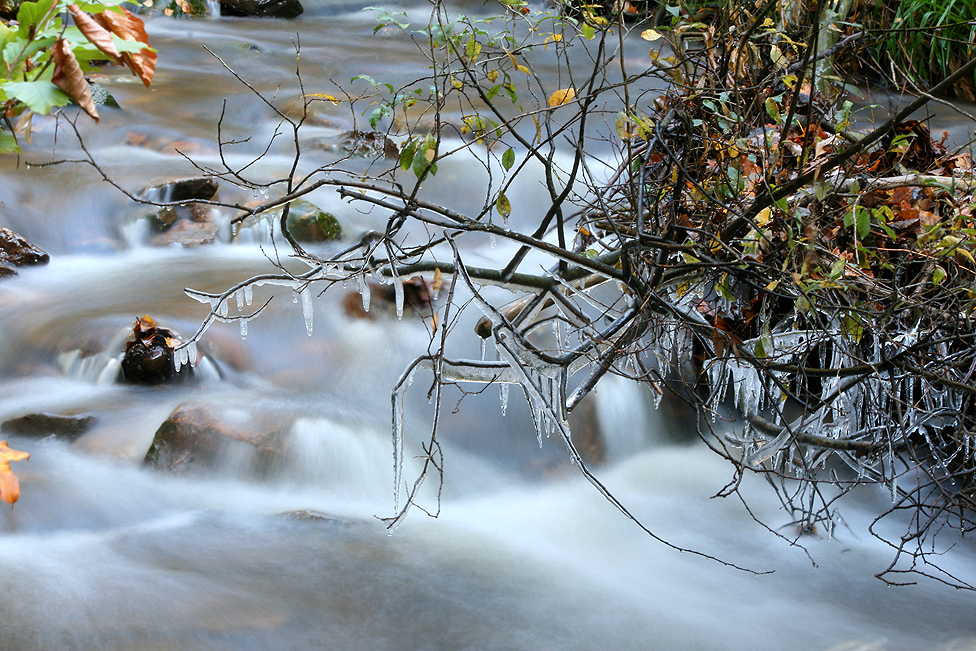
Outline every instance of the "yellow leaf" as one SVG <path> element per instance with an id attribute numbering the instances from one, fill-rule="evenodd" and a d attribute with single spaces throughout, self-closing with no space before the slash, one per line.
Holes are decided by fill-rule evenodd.
<path id="1" fill-rule="evenodd" d="M 486 74 L 488 81 L 494 83 L 498 77 L 499 73 L 497 69 L 492 69 Z"/>
<path id="2" fill-rule="evenodd" d="M 648 29 L 643 31 L 640 35 L 642 39 L 649 41 L 653 41 L 658 40 L 662 38 L 662 34 L 656 30 L 652 29 Z"/>
<path id="3" fill-rule="evenodd" d="M 17 478 L 10 469 L 10 462 L 26 460 L 31 456 L 27 453 L 13 450 L 8 447 L 6 441 L 0 441 L 0 499 L 13 505 L 19 498 L 20 493 L 19 482 Z"/>
<path id="4" fill-rule="evenodd" d="M 766 207 L 759 212 L 756 217 L 756 224 L 761 227 L 764 227 L 768 225 L 771 219 L 772 212 L 770 207 Z"/>
<path id="5" fill-rule="evenodd" d="M 553 107 L 559 106 L 571 102 L 575 97 L 576 93 L 574 88 L 570 87 L 569 88 L 561 89 L 553 92 L 548 99 L 548 106 Z"/>
<path id="6" fill-rule="evenodd" d="M 432 291 L 437 292 L 442 288 L 443 284 L 443 274 L 439 268 L 435 268 L 433 276 L 433 280 L 431 286 Z"/>
<path id="7" fill-rule="evenodd" d="M 463 83 L 457 79 L 453 77 L 452 78 L 451 82 L 453 87 L 457 90 L 461 90 L 463 87 Z"/>
<path id="8" fill-rule="evenodd" d="M 334 105 L 339 105 L 339 100 L 334 96 L 329 94 L 317 93 L 313 93 L 304 95 L 305 98 L 320 99 L 325 100 L 330 102 Z"/>

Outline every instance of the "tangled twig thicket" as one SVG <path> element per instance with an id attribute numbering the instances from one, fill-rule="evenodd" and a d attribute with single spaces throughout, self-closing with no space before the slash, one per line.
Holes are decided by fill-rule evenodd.
<path id="1" fill-rule="evenodd" d="M 924 96 L 885 124 L 861 133 L 822 64 L 857 39 L 847 38 L 821 51 L 823 31 L 838 31 L 824 1 L 793 4 L 789 17 L 775 0 L 755 5 L 739 3 L 707 24 L 674 13 L 669 24 L 639 33 L 653 48 L 641 67 L 622 51 L 630 30 L 622 13 L 535 13 L 519 0 L 506 0 L 506 16 L 458 17 L 436 2 L 426 27 L 410 31 L 403 15 L 381 14 L 384 38 L 411 38 L 430 62 L 429 77 L 399 87 L 363 76 L 368 92 L 307 93 L 298 70 L 298 106 L 287 111 L 261 96 L 289 132 L 295 150 L 293 168 L 279 180 L 252 179 L 250 166 L 199 169 L 246 190 L 278 190 L 280 195 L 257 206 L 226 204 L 244 218 L 284 204 L 279 227 L 306 270 L 259 275 L 217 294 L 191 293 L 212 307 L 199 332 L 177 351 L 182 363 L 212 321 L 249 321 L 252 287 L 283 284 L 301 299 L 310 333 L 313 295 L 353 280 L 368 308 L 374 280 L 390 284 L 398 312 L 404 311 L 405 278 L 432 273 L 431 290 L 450 277 L 448 301 L 413 301 L 431 328 L 430 350 L 407 368 L 392 395 L 397 512 L 388 522 L 394 527 L 420 499 L 419 488 L 429 476 L 441 477 L 444 460 L 437 435 L 444 388 L 462 382 L 500 384 L 504 405 L 510 385 L 518 385 L 529 401 L 538 436 L 558 435 L 586 477 L 625 514 L 630 515 L 594 476 L 573 444 L 567 417 L 608 372 L 650 385 L 658 396 L 669 390 L 698 409 L 702 439 L 731 463 L 737 478 L 752 471 L 768 477 L 800 530 L 833 525 L 837 498 L 864 483 L 888 488 L 893 503 L 877 520 L 902 518 L 905 534 L 891 541 L 896 558 L 879 576 L 890 582 L 901 572 L 917 572 L 960 587 L 974 587 L 932 565 L 936 533 L 973 531 L 976 502 L 976 327 L 976 235 L 973 162 L 967 153 L 948 151 L 907 114 L 927 101 Z M 347 107 L 396 142 L 393 165 L 346 171 L 344 158 L 305 170 L 301 130 L 315 103 Z M 288 202 L 329 186 L 350 202 L 387 215 L 386 226 L 337 251 L 306 250 L 287 233 Z M 418 368 L 430 371 L 434 423 L 423 447 L 423 470 L 410 484 L 403 475 L 403 398 Z M 472 155 L 489 178 L 480 210 L 465 214 L 425 198 L 424 183 L 456 158 Z M 458 313 L 474 304 L 485 315 L 476 332 L 498 352 L 492 360 L 451 358 L 449 342 L 458 336 Z M 545 214 L 528 217 L 508 200 L 513 182 L 535 168 L 549 201 Z M 506 239 L 518 250 L 498 269 L 471 266 L 461 242 Z M 521 296 L 502 306 L 484 287 L 498 284 Z M 942 83 L 972 73 L 972 61 Z M 736 479 L 721 494 L 738 493 Z"/>

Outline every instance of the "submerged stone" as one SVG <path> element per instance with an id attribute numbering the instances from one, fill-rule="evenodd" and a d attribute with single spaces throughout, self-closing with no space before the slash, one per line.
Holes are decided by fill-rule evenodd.
<path id="1" fill-rule="evenodd" d="M 0 425 L 0 429 L 3 433 L 36 438 L 53 435 L 55 437 L 73 441 L 89 430 L 96 423 L 96 418 L 91 415 L 77 415 L 71 416 L 42 413 L 34 413 L 7 420 Z"/>
<path id="2" fill-rule="evenodd" d="M 279 414 L 263 415 L 228 411 L 202 404 L 187 404 L 177 408 L 158 429 L 144 460 L 145 464 L 161 470 L 179 473 L 195 470 L 212 469 L 238 464 L 236 469 L 251 474 L 267 474 L 284 452 L 287 431 L 292 423 L 286 418 L 282 419 Z"/>

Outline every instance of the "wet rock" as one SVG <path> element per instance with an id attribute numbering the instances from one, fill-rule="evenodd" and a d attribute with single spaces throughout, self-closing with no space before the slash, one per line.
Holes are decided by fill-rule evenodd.
<path id="1" fill-rule="evenodd" d="M 372 131 L 351 130 L 344 133 L 340 136 L 340 146 L 354 156 L 372 158 L 383 157 L 389 160 L 395 160 L 399 158 L 400 154 L 399 150 L 395 143 L 382 132 Z"/>
<path id="2" fill-rule="evenodd" d="M 220 5 L 222 16 L 255 17 L 283 18 L 288 19 L 297 17 L 303 13 L 303 7 L 299 0 L 221 0 Z"/>
<path id="3" fill-rule="evenodd" d="M 156 185 L 146 189 L 142 193 L 142 198 L 149 201 L 170 202 L 193 200 L 211 200 L 216 194 L 219 186 L 216 179 L 209 177 L 191 177 L 171 181 Z"/>
<path id="4" fill-rule="evenodd" d="M 79 415 L 71 416 L 36 413 L 4 421 L 0 426 L 0 430 L 4 433 L 27 437 L 39 438 L 54 435 L 55 437 L 73 441 L 90 429 L 96 423 L 96 417 L 89 415 Z"/>
<path id="5" fill-rule="evenodd" d="M 180 473 L 194 470 L 230 468 L 250 475 L 266 475 L 283 455 L 291 421 L 278 414 L 255 414 L 223 410 L 207 405 L 190 404 L 178 407 L 159 428 L 145 457 L 144 463 L 157 469 Z"/>
<path id="6" fill-rule="evenodd" d="M 342 234 L 342 227 L 336 217 L 330 213 L 324 211 L 314 204 L 303 200 L 296 200 L 291 203 L 287 220 L 287 226 L 289 231 L 296 240 L 305 243 L 316 243 L 334 240 L 340 238 Z M 276 229 L 281 216 L 283 209 L 272 210 L 249 217 L 241 225 L 241 229 L 253 228 L 264 219 L 273 222 Z"/>
<path id="7" fill-rule="evenodd" d="M 314 522 L 333 525 L 350 525 L 350 521 L 332 516 L 316 511 L 303 509 L 294 511 L 286 512 L 279 514 L 282 517 L 304 522 Z"/>
<path id="8" fill-rule="evenodd" d="M 340 224 L 333 214 L 323 211 L 313 204 L 299 200 L 291 204 L 287 221 L 288 230 L 298 241 L 312 243 L 333 240 L 339 238 L 342 232 Z"/>
<path id="9" fill-rule="evenodd" d="M 98 106 L 102 106 L 119 109 L 121 108 L 117 101 L 106 88 L 97 82 L 87 81 L 93 102 Z"/>
<path id="10" fill-rule="evenodd" d="M 178 218 L 162 233 L 154 234 L 150 239 L 150 244 L 154 246 L 167 246 L 173 244 L 179 244 L 185 247 L 189 248 L 211 244 L 215 242 L 220 229 L 216 223 L 208 221 L 195 221 L 185 218 Z"/>
<path id="11" fill-rule="evenodd" d="M 9 229 L 0 227 L 0 277 L 16 275 L 17 271 L 14 267 L 47 264 L 50 259 L 48 254 L 34 245 L 25 238 Z"/>
<path id="12" fill-rule="evenodd" d="M 149 222 L 154 233 L 150 238 L 150 244 L 154 246 L 167 246 L 175 243 L 187 247 L 194 247 L 213 243 L 216 239 L 220 229 L 213 221 L 213 211 L 210 206 L 194 203 L 175 206 L 160 206 L 144 216 Z M 216 180 L 206 177 L 196 177 L 172 181 L 143 190 L 142 196 L 145 200 L 164 203 L 196 200 L 210 200 L 215 196 L 218 188 Z"/>
<path id="13" fill-rule="evenodd" d="M 133 334 L 126 346 L 125 352 L 121 363 L 121 377 L 127 383 L 149 385 L 154 385 L 190 378 L 193 374 L 192 365 L 185 365 L 177 372 L 174 363 L 174 349 L 183 341 L 178 335 L 169 329 L 158 327 L 150 316 L 144 316 L 138 319 L 133 329 Z"/>

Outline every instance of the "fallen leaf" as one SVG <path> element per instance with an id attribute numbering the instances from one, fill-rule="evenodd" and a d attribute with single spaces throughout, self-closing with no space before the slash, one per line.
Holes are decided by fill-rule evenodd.
<path id="1" fill-rule="evenodd" d="M 17 451 L 9 448 L 6 441 L 0 441 L 0 499 L 12 505 L 19 499 L 20 493 L 19 482 L 17 478 L 10 469 L 10 462 L 17 461 L 28 460 L 30 456 L 29 453 Z"/>
<path id="2" fill-rule="evenodd" d="M 653 41 L 658 40 L 662 38 L 662 34 L 656 30 L 652 29 L 648 29 L 643 31 L 640 35 L 642 39 L 649 41 Z"/>

